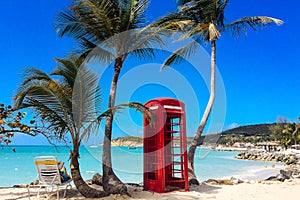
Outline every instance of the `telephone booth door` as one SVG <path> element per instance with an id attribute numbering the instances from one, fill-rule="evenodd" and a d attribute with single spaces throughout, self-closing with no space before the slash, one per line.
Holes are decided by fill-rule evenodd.
<path id="1" fill-rule="evenodd" d="M 144 188 L 156 192 L 162 193 L 167 191 L 180 189 L 181 190 L 188 190 L 187 146 L 186 141 L 185 116 L 185 111 L 184 104 L 176 99 L 162 98 L 151 100 L 144 105 L 150 109 L 154 117 L 152 126 L 148 121 L 147 118 L 144 118 Z"/>

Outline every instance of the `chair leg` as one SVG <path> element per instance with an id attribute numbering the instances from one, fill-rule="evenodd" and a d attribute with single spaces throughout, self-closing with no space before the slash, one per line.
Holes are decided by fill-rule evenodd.
<path id="1" fill-rule="evenodd" d="M 37 195 L 38 200 L 39 199 L 40 191 L 41 187 L 39 187 L 38 190 Z"/>
<path id="2" fill-rule="evenodd" d="M 28 199 L 30 200 L 30 186 L 27 187 L 28 193 Z"/>
<path id="3" fill-rule="evenodd" d="M 59 196 L 59 186 L 57 186 L 57 199 L 59 200 L 60 199 Z"/>
<path id="4" fill-rule="evenodd" d="M 66 197 L 67 187 L 69 186 L 67 186 L 64 191 L 63 199 L 64 198 Z"/>
<path id="5" fill-rule="evenodd" d="M 53 187 L 50 187 L 50 188 L 46 186 L 45 189 L 45 191 L 47 199 L 49 198 L 51 193 L 52 193 L 53 189 Z"/>
<path id="6" fill-rule="evenodd" d="M 72 187 L 70 183 L 66 185 L 63 198 L 67 197 L 66 196 L 66 193 L 69 186 L 71 190 L 72 188 Z"/>

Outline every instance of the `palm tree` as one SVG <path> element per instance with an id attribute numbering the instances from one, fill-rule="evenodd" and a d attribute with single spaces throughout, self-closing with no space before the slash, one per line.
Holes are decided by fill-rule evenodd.
<path id="1" fill-rule="evenodd" d="M 270 126 L 269 130 L 270 130 L 272 134 L 271 133 L 271 138 L 276 141 L 279 141 L 280 145 L 285 149 L 287 148 L 289 142 L 289 138 L 287 134 L 283 134 L 283 131 L 288 123 L 289 123 L 287 119 L 284 117 L 279 117 L 276 123 L 271 126 Z"/>
<path id="2" fill-rule="evenodd" d="M 300 141 L 300 127 L 298 123 L 294 122 L 295 123 L 289 123 L 285 124 L 283 131 L 282 129 L 282 134 L 286 137 L 288 138 L 287 143 L 287 145 L 293 145 L 291 144 L 297 145 L 297 142 Z"/>
<path id="3" fill-rule="evenodd" d="M 141 104 L 135 103 L 122 104 L 112 108 L 101 114 L 100 109 L 101 96 L 99 91 L 98 80 L 97 76 L 92 72 L 87 70 L 87 68 L 81 63 L 85 60 L 81 57 L 72 56 L 68 59 L 56 59 L 59 65 L 51 74 L 54 78 L 51 77 L 42 71 L 34 68 L 28 68 L 25 73 L 24 80 L 20 86 L 14 99 L 16 108 L 30 108 L 34 111 L 38 118 L 44 122 L 49 133 L 46 137 L 63 139 L 69 136 L 72 143 L 72 150 L 70 150 L 70 165 L 72 178 L 79 192 L 86 197 L 91 198 L 107 196 L 107 192 L 101 191 L 90 187 L 83 179 L 81 175 L 78 160 L 80 156 L 79 151 L 81 143 L 97 130 L 102 119 L 127 106 L 143 110 L 144 108 Z"/>
<path id="4" fill-rule="evenodd" d="M 199 43 L 203 41 L 211 46 L 211 68 L 210 91 L 209 99 L 205 110 L 199 125 L 190 146 L 188 154 L 189 166 L 189 174 L 190 184 L 199 184 L 196 178 L 194 168 L 194 156 L 197 145 L 200 141 L 201 136 L 210 114 L 215 98 L 216 48 L 216 42 L 220 37 L 222 32 L 229 31 L 235 36 L 238 36 L 242 33 L 246 33 L 247 28 L 248 26 L 254 30 L 265 27 L 266 25 L 274 23 L 278 25 L 284 23 L 280 20 L 275 18 L 265 16 L 245 17 L 226 25 L 224 18 L 225 9 L 229 0 L 181 0 L 179 3 L 179 8 L 178 12 L 169 15 L 157 21 L 155 24 L 162 27 L 170 29 L 183 31 L 183 35 L 179 38 L 182 39 L 193 38 L 194 41 L 179 49 L 172 54 L 165 62 L 162 67 L 163 68 L 169 65 L 180 62 L 183 57 L 188 57 L 193 51 L 191 49 L 195 48 L 195 43 Z"/>
<path id="5" fill-rule="evenodd" d="M 115 104 L 116 94 L 119 76 L 125 61 L 130 55 L 140 58 L 150 58 L 154 57 L 154 51 L 151 47 L 152 42 L 160 42 L 159 37 L 152 37 L 152 33 L 149 34 L 148 28 L 144 28 L 137 31 L 129 32 L 133 30 L 144 27 L 146 23 L 145 16 L 145 12 L 150 0 L 83 0 L 81 1 L 75 1 L 69 10 L 60 13 L 57 22 L 57 27 L 58 33 L 61 37 L 66 35 L 75 38 L 82 48 L 83 52 L 83 56 L 97 57 L 101 62 L 109 64 L 113 62 L 114 72 L 110 88 L 108 107 L 110 110 Z M 103 179 L 104 190 L 110 193 L 126 193 L 126 188 L 113 171 L 111 157 L 111 147 L 112 129 L 113 115 L 106 117 L 105 132 L 103 146 L 102 164 L 103 172 Z"/>

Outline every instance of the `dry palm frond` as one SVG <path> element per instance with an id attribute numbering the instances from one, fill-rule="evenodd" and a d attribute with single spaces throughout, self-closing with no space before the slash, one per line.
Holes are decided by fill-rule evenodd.
<path id="1" fill-rule="evenodd" d="M 208 29 L 209 41 L 214 41 L 218 39 L 219 38 L 221 34 L 220 33 L 216 27 L 213 23 L 210 23 Z"/>
<path id="2" fill-rule="evenodd" d="M 247 27 L 249 26 L 254 30 L 256 30 L 272 24 L 280 25 L 284 23 L 282 20 L 276 18 L 265 16 L 256 16 L 252 17 L 245 17 L 238 20 L 232 23 L 226 25 L 226 29 L 228 29 L 231 31 L 233 35 L 237 35 L 238 36 L 242 33 L 246 34 L 247 32 Z"/>

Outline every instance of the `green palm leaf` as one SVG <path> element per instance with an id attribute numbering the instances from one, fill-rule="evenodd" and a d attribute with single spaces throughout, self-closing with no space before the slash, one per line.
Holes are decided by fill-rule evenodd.
<path id="1" fill-rule="evenodd" d="M 186 59 L 195 53 L 196 50 L 199 45 L 197 41 L 193 41 L 178 49 L 174 52 L 166 59 L 161 67 L 161 70 L 165 69 L 166 67 L 174 64 L 178 64 L 183 62 Z"/>
<path id="2" fill-rule="evenodd" d="M 246 34 L 247 28 L 249 26 L 254 30 L 260 29 L 265 27 L 267 25 L 274 24 L 279 25 L 283 24 L 283 21 L 275 18 L 264 16 L 256 16 L 254 17 L 245 17 L 238 20 L 232 23 L 226 25 L 226 29 L 227 27 L 233 34 L 238 36 L 242 33 Z"/>
<path id="3" fill-rule="evenodd" d="M 59 78 L 57 79 L 53 79 L 36 69 L 31 68 L 25 71 L 25 79 L 19 88 L 15 97 L 15 103 L 16 107 L 27 107 L 32 108 L 37 115 L 41 120 L 46 122 L 49 131 L 55 135 L 57 134 L 61 136 L 68 132 L 71 134 L 73 141 L 80 137 L 80 130 L 84 123 L 91 121 L 93 116 L 96 116 L 100 106 L 101 98 L 99 91 L 98 80 L 95 74 L 87 70 L 82 63 L 83 59 L 80 57 L 71 56 L 70 59 L 55 59 L 60 65 L 51 73 Z"/>
<path id="4" fill-rule="evenodd" d="M 145 106 L 140 103 L 136 102 L 130 102 L 128 103 L 120 104 L 112 108 L 107 110 L 99 115 L 92 121 L 89 124 L 84 130 L 84 131 L 81 136 L 80 141 L 84 140 L 82 139 L 88 140 L 91 133 L 95 133 L 99 129 L 101 121 L 107 117 L 109 116 L 113 116 L 116 113 L 120 112 L 126 108 L 131 108 L 142 113 L 147 118 L 151 125 L 152 123 L 152 126 L 154 122 L 153 119 L 153 114 L 152 114 L 150 109 L 145 107 Z"/>
<path id="5" fill-rule="evenodd" d="M 57 18 L 56 29 L 59 36 L 67 35 L 76 39 L 82 50 L 81 53 L 85 58 L 88 54 L 89 58 L 93 58 L 98 57 L 99 61 L 107 64 L 112 62 L 115 58 L 124 57 L 126 58 L 129 53 L 134 51 L 133 55 L 144 57 L 154 55 L 153 51 L 148 47 L 152 44 L 161 42 L 155 34 L 152 39 L 149 34 L 145 37 L 139 38 L 135 35 L 131 34 L 126 36 L 126 31 L 137 29 L 145 25 L 147 21 L 145 19 L 145 11 L 149 3 L 149 0 L 90 0 L 85 0 L 83 1 L 75 1 L 74 5 L 68 10 L 60 13 Z M 146 49 L 136 51 L 133 50 L 144 48 Z M 121 39 L 119 34 L 123 34 Z M 144 41 L 146 37 L 149 41 Z M 134 31 L 136 35 L 138 31 Z M 143 34 L 138 34 L 140 37 Z"/>

